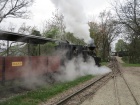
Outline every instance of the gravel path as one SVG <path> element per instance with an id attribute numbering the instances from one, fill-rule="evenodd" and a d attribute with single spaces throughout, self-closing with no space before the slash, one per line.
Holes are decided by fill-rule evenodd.
<path id="1" fill-rule="evenodd" d="M 77 99 L 77 102 L 81 100 L 85 101 L 80 105 L 83 105 L 118 105 L 115 96 L 114 84 L 114 80 L 112 78 L 106 85 L 101 88 L 93 95 L 92 94 L 84 99 Z M 120 66 L 122 68 L 124 75 L 125 78 L 130 86 L 130 87 L 134 93 L 135 96 L 138 101 L 139 105 L 140 105 L 140 67 L 127 67 L 123 68 Z M 117 86 L 118 90 L 119 100 L 121 104 L 122 105 L 135 105 L 135 103 L 133 98 L 126 85 L 120 75 L 118 75 L 117 78 Z M 77 86 L 58 95 L 57 95 L 51 99 L 50 98 L 47 102 L 43 102 L 39 105 L 50 105 L 55 102 L 56 102 L 62 98 L 66 97 L 68 94 L 72 93 L 77 90 L 89 83 L 91 80 L 89 81 L 88 81 L 83 84 L 81 84 Z M 74 103 L 71 105 L 79 105 L 79 104 Z M 120 60 L 117 61 L 121 62 Z M 95 78 L 93 79 L 94 81 L 95 79 Z M 99 77 L 95 77 L 97 78 Z"/>
<path id="2" fill-rule="evenodd" d="M 132 68 L 128 67 L 123 69 L 124 73 L 124 75 L 127 81 L 130 86 L 130 87 L 134 93 L 135 96 L 138 101 L 139 105 L 140 105 L 140 67 L 130 67 Z"/>
<path id="3" fill-rule="evenodd" d="M 120 57 L 116 56 L 117 61 L 121 63 L 124 63 L 124 61 L 122 61 L 122 57 Z"/>
<path id="4" fill-rule="evenodd" d="M 118 93 L 121 105 L 135 105 L 135 103 L 132 96 L 131 97 L 131 93 L 130 93 L 128 88 L 127 87 L 127 86 L 124 81 L 122 77 L 121 79 L 120 75 L 117 79 Z"/>
<path id="5" fill-rule="evenodd" d="M 114 94 L 114 92 L 113 87 L 114 89 L 113 79 L 111 79 L 108 83 L 95 93 L 94 97 L 92 97 L 88 99 L 80 105 L 114 105 L 111 103 L 114 103 L 115 99 Z"/>
<path id="6" fill-rule="evenodd" d="M 117 105 L 116 103 L 114 91 L 113 79 L 111 79 L 107 84 L 98 91 L 97 92 L 96 94 L 89 99 L 88 99 L 80 105 Z M 128 67 L 126 68 L 122 68 L 124 73 L 124 76 L 130 86 L 130 87 L 134 93 L 134 94 L 136 97 L 140 105 L 140 67 Z M 126 85 L 123 80 L 119 75 L 117 79 L 117 84 L 119 97 L 121 104 L 122 105 L 135 105 L 134 101 L 127 87 L 126 86 Z"/>

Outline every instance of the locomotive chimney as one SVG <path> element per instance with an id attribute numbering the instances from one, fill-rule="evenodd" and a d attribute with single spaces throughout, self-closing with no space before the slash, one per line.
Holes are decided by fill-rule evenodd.
<path id="1" fill-rule="evenodd" d="M 90 41 L 89 39 L 88 46 L 90 50 L 94 50 L 95 48 L 94 40 L 92 38 Z"/>

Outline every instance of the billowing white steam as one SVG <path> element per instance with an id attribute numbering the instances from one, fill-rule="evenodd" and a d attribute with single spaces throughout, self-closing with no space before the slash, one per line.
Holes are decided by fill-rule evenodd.
<path id="1" fill-rule="evenodd" d="M 65 66 L 61 67 L 61 71 L 60 71 L 61 73 L 60 74 L 55 76 L 56 80 L 63 82 L 66 81 L 70 81 L 82 76 L 91 75 L 100 75 L 105 74 L 111 72 L 111 71 L 108 67 L 104 66 L 99 67 L 95 65 L 95 62 L 93 58 L 91 56 L 87 62 L 84 62 L 82 57 L 79 56 L 79 57 L 72 59 L 72 60 L 65 63 Z"/>
<path id="2" fill-rule="evenodd" d="M 88 43 L 89 44 L 94 44 L 94 40 L 92 39 L 90 39 Z"/>
<path id="3" fill-rule="evenodd" d="M 22 83 L 26 88 L 35 89 L 36 87 L 45 85 L 47 82 L 46 81 L 46 77 L 44 77 L 43 73 L 39 73 L 41 72 L 44 72 L 44 70 L 47 70 L 45 66 L 45 65 L 40 62 L 39 66 L 38 64 L 38 69 L 37 67 L 35 71 L 31 65 L 30 61 L 27 57 L 25 65 L 21 68 L 21 73 Z"/>
<path id="4" fill-rule="evenodd" d="M 95 62 L 93 58 L 91 57 L 90 56 L 87 62 L 84 62 L 83 58 L 81 56 L 77 56 L 79 57 L 74 58 L 71 60 L 65 60 L 64 65 L 60 67 L 57 74 L 55 74 L 52 72 L 53 79 L 48 77 L 49 76 L 47 70 L 48 72 L 48 68 L 46 64 L 42 58 L 39 60 L 40 62 L 36 68 L 31 67 L 30 62 L 29 64 L 29 59 L 26 60 L 26 63 L 24 67 L 20 70 L 22 74 L 21 76 L 23 79 L 22 85 L 23 83 L 26 87 L 34 89 L 35 88 L 39 86 L 46 85 L 46 83 L 51 82 L 55 79 L 55 80 L 60 82 L 71 81 L 79 77 L 89 75 L 102 75 L 111 72 L 111 71 L 108 67 L 104 66 L 99 67 L 95 65 Z M 64 54 L 66 52 L 65 50 Z M 61 54 L 60 56 L 62 56 Z M 62 54 L 62 51 L 61 52 Z"/>
<path id="5" fill-rule="evenodd" d="M 64 16 L 64 21 L 66 25 L 66 30 L 71 32 L 74 33 L 75 36 L 77 37 L 85 40 L 85 42 L 87 42 L 91 39 L 89 35 L 89 25 L 88 27 L 86 16 L 84 12 L 84 9 L 83 9 L 81 0 L 51 0 L 54 4 L 60 11 Z"/>

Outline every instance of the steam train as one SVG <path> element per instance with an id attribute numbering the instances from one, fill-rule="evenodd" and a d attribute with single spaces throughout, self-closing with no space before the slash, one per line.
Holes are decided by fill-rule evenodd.
<path id="1" fill-rule="evenodd" d="M 95 60 L 96 65 L 100 66 L 100 58 L 96 56 L 95 51 L 94 53 L 95 46 L 93 45 L 86 46 L 70 44 L 68 41 L 61 41 L 50 39 L 48 39 L 41 37 L 30 35 L 26 35 L 8 32 L 2 31 L 0 31 L 0 40 L 5 40 L 12 41 L 29 43 L 38 44 L 43 44 L 49 42 L 56 42 L 55 52 L 56 51 L 57 53 L 58 49 L 60 51 L 65 51 L 67 52 L 63 54 L 65 55 L 60 56 L 60 55 L 56 53 L 55 55 L 51 56 L 48 55 L 44 56 L 38 55 L 40 56 L 6 56 L 0 57 L 0 81 L 3 85 L 6 81 L 29 77 L 32 75 L 42 76 L 43 75 L 51 75 L 56 72 L 59 72 L 60 67 L 64 64 L 66 60 L 70 60 L 74 58 L 74 57 L 81 56 L 83 57 L 84 62 L 86 62 L 89 56 L 93 57 Z M 29 47 L 28 49 L 30 49 Z"/>

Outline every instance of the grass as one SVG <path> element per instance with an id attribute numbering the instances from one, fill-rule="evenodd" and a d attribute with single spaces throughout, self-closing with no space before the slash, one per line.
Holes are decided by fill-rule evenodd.
<path id="1" fill-rule="evenodd" d="M 108 62 L 101 62 L 102 67 L 103 65 L 107 66 Z"/>
<path id="2" fill-rule="evenodd" d="M 140 67 L 140 64 L 131 64 L 127 63 L 123 63 L 121 64 L 125 67 Z"/>
<path id="3" fill-rule="evenodd" d="M 132 64 L 127 61 L 129 61 L 129 57 L 128 56 L 124 56 L 123 58 L 122 56 L 122 60 L 126 63 L 122 63 L 122 65 L 125 67 L 140 67 L 140 64 L 136 63 L 138 64 Z"/>
<path id="4" fill-rule="evenodd" d="M 1 102 L 0 105 L 37 105 L 42 102 L 45 101 L 46 101 L 50 98 L 66 90 L 70 89 L 70 88 L 75 86 L 81 83 L 91 79 L 92 78 L 94 77 L 90 75 L 87 76 L 84 76 L 77 79 L 73 81 L 62 83 L 56 84 L 52 86 L 48 87 L 46 87 L 39 89 L 35 91 L 31 91 L 24 95 L 18 96 L 15 97 L 4 102 Z"/>

